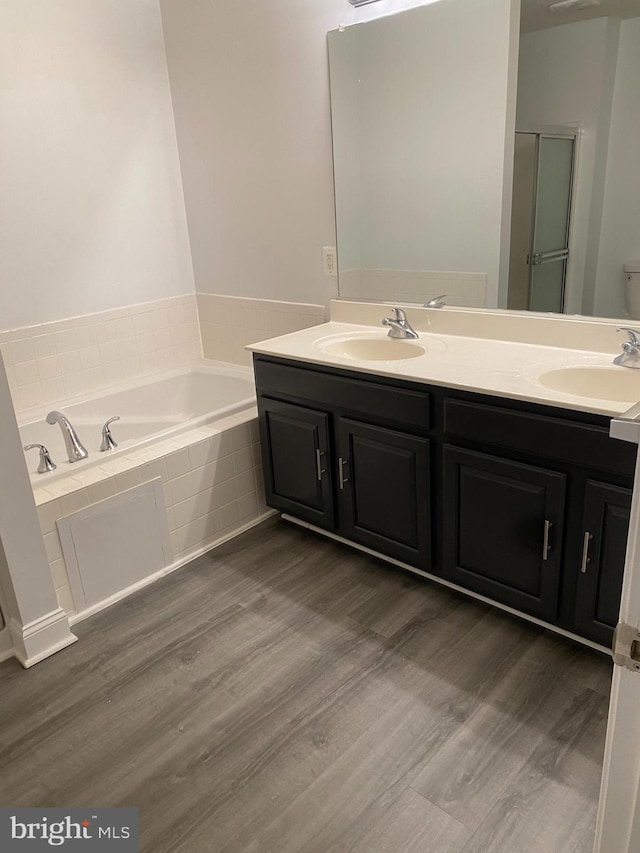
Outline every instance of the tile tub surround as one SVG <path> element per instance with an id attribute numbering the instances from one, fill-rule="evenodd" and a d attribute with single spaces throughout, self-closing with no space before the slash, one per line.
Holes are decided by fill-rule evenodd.
<path id="1" fill-rule="evenodd" d="M 325 319 L 325 306 L 316 304 L 283 302 L 279 301 L 197 293 L 197 301 L 204 357 L 246 365 L 251 364 L 251 354 L 245 351 L 245 346 L 267 338 L 281 335 L 323 323 Z"/>
<path id="2" fill-rule="evenodd" d="M 67 454 L 62 429 L 46 424 L 47 406 L 21 412 L 17 418 L 22 446 L 45 443 L 57 468 L 43 476 L 36 471 L 38 456 L 30 451 L 24 452 L 33 488 L 49 489 L 62 478 L 72 490 L 82 484 L 88 469 L 104 467 L 106 463 L 156 442 L 219 420 L 255 404 L 254 380 L 251 369 L 227 363 L 199 360 L 192 363 L 72 398 L 57 404 L 78 431 L 78 437 L 88 452 L 88 456 L 72 465 L 67 460 Z M 112 428 L 117 446 L 106 453 L 100 451 L 102 426 L 113 416 L 118 417 Z"/>
<path id="3" fill-rule="evenodd" d="M 55 403 L 66 398 L 180 365 L 201 357 L 202 351 L 195 294 L 169 298 L 43 324 L 0 332 L 0 341 L 14 406 L 17 412 L 48 403 Z"/>
<path id="4" fill-rule="evenodd" d="M 265 506 L 256 412 L 255 408 L 226 418 L 217 423 L 198 428 L 104 463 L 99 469 L 89 469 L 83 476 L 71 476 L 52 483 L 49 488 L 35 488 L 34 492 L 41 529 L 60 606 L 76 621 L 129 594 L 133 589 L 152 581 L 252 526 L 273 512 Z M 162 478 L 170 531 L 174 562 L 163 571 L 80 614 L 76 614 L 56 526 L 56 520 L 156 477 Z"/>
<path id="5" fill-rule="evenodd" d="M 0 344 L 7 366 L 14 407 L 19 412 L 102 389 L 201 359 L 204 340 L 209 353 L 215 352 L 217 360 L 233 363 L 250 363 L 250 356 L 242 349 L 247 342 L 318 324 L 324 321 L 324 306 L 195 294 L 151 302 L 36 326 L 0 332 Z M 175 563 L 162 572 L 172 570 L 273 513 L 265 506 L 255 408 L 173 436 L 53 481 L 34 483 L 34 495 L 54 583 L 61 607 L 77 618 L 56 527 L 57 519 L 158 476 L 162 478 Z"/>
<path id="6" fill-rule="evenodd" d="M 1 331 L 0 341 L 14 406 L 17 412 L 47 404 L 187 363 L 203 356 L 216 360 L 245 365 L 251 364 L 250 355 L 243 349 L 246 344 L 294 331 L 324 322 L 325 308 L 321 305 L 203 294 L 195 294 L 159 300 L 33 326 Z"/>

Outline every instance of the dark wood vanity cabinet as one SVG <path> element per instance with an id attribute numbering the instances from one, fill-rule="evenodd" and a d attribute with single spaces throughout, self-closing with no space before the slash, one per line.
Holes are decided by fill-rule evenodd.
<path id="1" fill-rule="evenodd" d="M 465 450 L 446 445 L 444 449 L 443 538 L 444 547 L 442 573 L 449 580 L 522 611 L 553 622 L 557 615 L 562 552 L 566 475 L 544 468 L 505 460 L 492 455 Z"/>
<path id="2" fill-rule="evenodd" d="M 429 423 L 429 394 L 421 387 L 399 387 L 394 383 L 376 382 L 306 369 L 296 365 L 255 358 L 255 368 L 267 504 L 275 508 L 332 531 L 355 542 L 428 572 L 431 568 L 431 502 Z"/>
<path id="3" fill-rule="evenodd" d="M 270 449 L 264 460 L 266 503 L 319 526 L 332 529 L 334 525 L 333 492 L 331 482 L 331 470 L 327 466 L 329 450 L 329 414 L 306 407 L 299 406 L 261 397 L 258 402 L 259 414 L 262 431 L 262 445 Z"/>
<path id="4" fill-rule="evenodd" d="M 632 494 L 631 489 L 620 488 L 590 479 L 586 482 L 583 521 L 581 528 L 582 545 L 576 597 L 575 618 L 576 632 L 605 645 L 611 645 L 613 631 L 617 623 L 622 588 L 624 564 Z"/>
<path id="5" fill-rule="evenodd" d="M 429 440 L 339 416 L 337 425 L 339 511 L 341 533 L 347 538 L 427 571 L 431 567 Z"/>
<path id="6" fill-rule="evenodd" d="M 604 645 L 609 645 L 618 617 L 636 447 L 610 438 L 605 417 L 386 378 L 256 355 L 254 359 L 267 501 L 268 505 L 491 599 Z"/>
<path id="7" fill-rule="evenodd" d="M 268 504 L 318 526 L 341 533 L 345 537 L 402 561 L 426 569 L 430 567 L 430 530 L 429 444 L 428 440 L 310 408 L 261 396 L 258 402 L 263 448 L 269 448 L 264 457 L 265 489 Z M 332 448 L 331 433 L 336 439 Z"/>

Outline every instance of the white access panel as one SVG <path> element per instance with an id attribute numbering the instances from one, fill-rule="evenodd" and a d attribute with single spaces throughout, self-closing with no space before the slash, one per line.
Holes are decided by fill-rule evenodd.
<path id="1" fill-rule="evenodd" d="M 168 566 L 173 560 L 161 478 L 157 478 L 90 506 L 57 521 L 57 526 L 76 610 L 81 611 L 104 600 Z"/>

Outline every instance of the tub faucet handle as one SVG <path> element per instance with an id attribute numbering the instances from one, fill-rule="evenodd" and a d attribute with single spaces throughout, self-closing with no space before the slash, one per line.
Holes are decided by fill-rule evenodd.
<path id="1" fill-rule="evenodd" d="M 102 440 L 100 448 L 102 452 L 115 449 L 118 445 L 114 438 L 111 436 L 110 425 L 111 423 L 120 419 L 120 416 L 114 416 L 106 421 L 102 429 Z"/>
<path id="2" fill-rule="evenodd" d="M 30 444 L 23 447 L 25 451 L 32 449 L 39 449 L 39 463 L 37 469 L 37 473 L 41 474 L 53 471 L 57 466 L 53 461 L 47 448 L 41 444 Z"/>

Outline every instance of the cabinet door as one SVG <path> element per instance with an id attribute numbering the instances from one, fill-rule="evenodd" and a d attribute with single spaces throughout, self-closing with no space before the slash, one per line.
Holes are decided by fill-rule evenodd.
<path id="1" fill-rule="evenodd" d="M 565 480 L 564 474 L 445 445 L 444 456 L 443 534 L 444 538 L 443 575 L 451 581 L 530 614 L 553 622 L 557 614 L 561 557 Z"/>
<path id="2" fill-rule="evenodd" d="M 588 479 L 586 487 L 582 536 L 582 556 L 577 591 L 575 618 L 577 633 L 610 647 L 619 614 L 631 501 L 631 491 Z"/>
<path id="3" fill-rule="evenodd" d="M 397 431 L 373 426 L 344 418 L 338 418 L 339 509 L 341 533 L 346 537 L 392 557 L 425 570 L 429 569 L 431 561 L 430 522 L 429 442 Z"/>
<path id="4" fill-rule="evenodd" d="M 315 410 L 261 397 L 258 402 L 266 497 L 268 505 L 323 527 L 334 528 L 334 516 L 329 458 L 329 415 Z"/>

